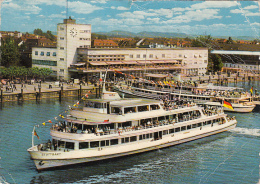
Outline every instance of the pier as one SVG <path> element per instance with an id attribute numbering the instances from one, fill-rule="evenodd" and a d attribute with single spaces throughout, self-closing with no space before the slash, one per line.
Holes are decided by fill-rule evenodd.
<path id="1" fill-rule="evenodd" d="M 60 102 L 64 97 L 76 97 L 80 98 L 85 94 L 95 93 L 97 91 L 96 88 L 99 88 L 91 84 L 87 85 L 86 83 L 85 85 L 79 84 L 68 84 L 64 83 L 61 85 L 53 85 L 52 83 L 48 82 L 47 83 L 25 84 L 14 84 L 16 88 L 9 88 L 7 87 L 11 85 L 5 85 L 1 88 L 0 99 L 0 103 L 13 101 L 17 101 L 34 100 L 38 101 L 42 99 L 49 98 L 59 98 Z"/>

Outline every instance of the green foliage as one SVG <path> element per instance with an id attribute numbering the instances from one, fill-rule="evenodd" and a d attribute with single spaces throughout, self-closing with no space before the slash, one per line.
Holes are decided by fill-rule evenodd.
<path id="1" fill-rule="evenodd" d="M 94 39 L 108 39 L 108 37 L 109 36 L 100 34 L 92 33 L 91 33 L 91 38 Z"/>
<path id="2" fill-rule="evenodd" d="M 207 36 L 199 36 L 192 40 L 191 46 L 194 47 L 206 47 L 210 49 L 212 48 L 212 42 L 213 40 L 211 36 L 209 35 L 205 35 Z"/>
<path id="3" fill-rule="evenodd" d="M 221 71 L 222 67 L 223 67 L 223 63 L 221 57 L 217 54 L 209 54 L 209 64 L 207 65 L 211 66 L 211 70 L 215 72 L 217 71 Z"/>
<path id="4" fill-rule="evenodd" d="M 229 44 L 233 44 L 234 43 L 231 37 L 229 37 L 226 43 Z"/>
<path id="5" fill-rule="evenodd" d="M 51 31 L 47 30 L 47 31 L 45 34 L 42 30 L 38 28 L 34 30 L 34 33 L 35 35 L 44 36 L 49 39 L 53 41 L 54 39 L 55 41 L 55 36 L 53 35 Z"/>
<path id="6" fill-rule="evenodd" d="M 7 67 L 14 66 L 18 66 L 19 64 L 20 59 L 20 55 L 19 50 L 17 44 L 14 39 L 13 37 L 8 37 L 4 40 L 3 41 L 1 47 L 1 53 L 2 51 L 1 58 L 1 65 Z"/>
<path id="7" fill-rule="evenodd" d="M 52 70 L 48 68 L 40 68 L 40 69 L 36 67 L 31 68 L 27 68 L 23 66 L 24 67 L 11 66 L 13 67 L 5 68 L 6 67 L 0 68 L 0 75 L 5 78 L 7 78 L 13 80 L 13 79 L 18 77 L 22 79 L 27 79 L 27 77 L 33 78 L 32 79 L 41 77 L 44 79 L 49 76 L 52 72 Z"/>

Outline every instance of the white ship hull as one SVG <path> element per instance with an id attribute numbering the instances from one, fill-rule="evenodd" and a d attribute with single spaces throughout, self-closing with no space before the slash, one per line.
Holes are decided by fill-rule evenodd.
<path id="1" fill-rule="evenodd" d="M 231 120 L 223 124 L 214 124 L 214 126 L 208 125 L 189 130 L 184 131 L 172 134 L 163 135 L 161 139 L 155 141 L 151 139 L 144 140 L 126 144 L 120 144 L 113 146 L 99 148 L 95 148 L 83 150 L 75 150 L 67 152 L 59 151 L 38 151 L 36 146 L 29 148 L 28 151 L 33 159 L 38 170 L 44 170 L 64 166 L 90 162 L 107 159 L 129 155 L 154 150 L 171 146 L 198 139 L 219 133 L 235 128 L 237 121 L 235 120 Z"/>

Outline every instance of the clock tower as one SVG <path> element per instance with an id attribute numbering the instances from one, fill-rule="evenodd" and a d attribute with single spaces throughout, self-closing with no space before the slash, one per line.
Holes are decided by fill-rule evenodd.
<path id="1" fill-rule="evenodd" d="M 58 24 L 57 29 L 57 73 L 58 79 L 63 79 L 68 80 L 70 79 L 70 75 L 68 71 L 68 66 L 69 68 L 71 64 L 73 64 L 77 62 L 77 48 L 90 48 L 91 46 L 91 25 L 89 24 L 77 24 L 75 19 L 72 19 L 70 16 L 69 19 L 64 19 L 63 23 Z"/>

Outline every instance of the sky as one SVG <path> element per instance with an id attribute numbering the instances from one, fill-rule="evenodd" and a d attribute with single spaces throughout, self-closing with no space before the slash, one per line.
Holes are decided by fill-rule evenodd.
<path id="1" fill-rule="evenodd" d="M 68 15 L 77 20 L 77 23 L 84 24 L 91 24 L 92 28 L 92 32 L 107 32 L 115 30 L 129 31 L 136 33 L 144 31 L 151 32 L 164 32 L 185 33 L 191 35 L 233 36 L 250 36 L 259 40 L 260 30 L 260 1 L 188 1 L 166 0 L 66 0 L 0 0 L 1 4 L 1 30 L 8 31 L 33 32 L 34 29 L 39 28 L 45 31 L 49 30 L 55 32 L 57 28 L 57 24 L 62 22 Z M 68 10 L 66 7 L 68 4 Z"/>

